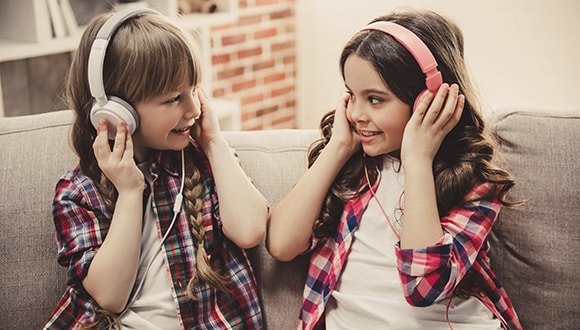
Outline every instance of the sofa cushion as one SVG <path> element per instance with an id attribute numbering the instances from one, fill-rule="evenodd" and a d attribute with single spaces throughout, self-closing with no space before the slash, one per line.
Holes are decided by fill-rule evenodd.
<path id="1" fill-rule="evenodd" d="M 55 307 L 58 299 L 64 292 L 65 269 L 57 264 L 56 259 L 57 248 L 51 210 L 55 184 L 60 176 L 77 162 L 69 146 L 68 135 L 73 112 L 61 111 L 37 116 L 5 118 L 0 119 L 0 211 L 0 249 L 2 256 L 0 302 L 0 314 L 4 319 L 0 323 L 8 328 L 29 329 L 39 329 Z"/>
<path id="2" fill-rule="evenodd" d="M 307 169 L 307 150 L 309 146 L 321 134 L 316 130 L 287 130 L 269 130 L 248 132 L 244 134 L 237 132 L 223 132 L 229 144 L 237 151 L 242 168 L 253 181 L 257 188 L 267 197 L 270 207 L 275 206 L 290 190 Z M 291 262 L 280 262 L 273 259 L 266 250 L 263 243 L 249 251 L 249 257 L 253 265 L 261 295 L 265 324 L 266 329 L 294 329 L 298 319 L 303 289 L 306 278 L 308 264 L 309 260 L 308 256 L 300 256 Z"/>
<path id="3" fill-rule="evenodd" d="M 493 127 L 503 140 L 501 151 L 507 165 L 515 177 L 516 184 L 511 193 L 512 198 L 526 202 L 517 209 L 504 208 L 500 214 L 500 222 L 490 239 L 492 246 L 492 266 L 512 299 L 517 312 L 525 329 L 577 329 L 580 318 L 580 190 L 580 163 L 577 158 L 580 147 L 580 110 L 543 112 L 529 110 L 505 109 L 496 113 Z"/>

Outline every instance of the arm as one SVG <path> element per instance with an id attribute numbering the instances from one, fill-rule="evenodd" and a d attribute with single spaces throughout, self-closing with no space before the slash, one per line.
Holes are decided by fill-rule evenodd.
<path id="1" fill-rule="evenodd" d="M 87 274 L 82 283 L 85 289 L 102 308 L 117 313 L 122 311 L 127 303 L 136 278 L 139 262 L 141 235 L 143 200 L 144 178 L 142 173 L 136 165 L 133 156 L 133 149 L 132 138 L 127 132 L 124 122 L 119 124 L 114 146 L 111 151 L 108 142 L 106 124 L 103 119 L 99 126 L 98 134 L 93 146 L 98 163 L 104 174 L 111 180 L 118 192 L 118 196 L 110 227 L 102 244 L 95 255 L 89 267 Z"/>
<path id="2" fill-rule="evenodd" d="M 314 222 L 319 216 L 324 199 L 334 179 L 349 158 L 359 147 L 358 137 L 351 131 L 346 116 L 346 107 L 348 103 L 348 94 L 341 98 L 335 114 L 333 137 L 328 144 L 322 151 L 318 158 L 283 200 L 273 210 L 270 219 L 268 231 L 267 245 L 270 253 L 274 258 L 284 261 L 288 261 L 307 250 L 313 233 L 312 228 Z"/>
<path id="3" fill-rule="evenodd" d="M 193 137 L 202 147 L 211 165 L 219 201 L 222 229 L 225 235 L 237 245 L 242 248 L 252 248 L 261 242 L 265 236 L 268 213 L 268 207 L 265 199 L 252 183 L 237 162 L 220 131 L 219 124 L 206 94 L 200 90 L 199 95 L 201 103 L 201 115 L 200 120 L 192 132 Z"/>
<path id="4" fill-rule="evenodd" d="M 404 132 L 401 150 L 401 159 L 405 174 L 405 213 L 401 233 L 401 239 L 400 243 L 402 248 L 417 248 L 432 245 L 443 236 L 437 205 L 433 171 L 433 160 L 444 138 L 459 121 L 462 113 L 464 102 L 464 95 L 458 95 L 458 86 L 455 84 L 450 87 L 443 83 L 435 97 L 430 92 L 421 100 L 406 127 Z"/>
<path id="5" fill-rule="evenodd" d="M 398 269 L 403 285 L 404 296 L 410 304 L 416 306 L 428 306 L 450 295 L 474 263 L 484 248 L 486 240 L 497 218 L 502 205 L 495 195 L 489 194 L 494 186 L 488 182 L 475 187 L 467 194 L 465 203 L 452 209 L 441 221 L 444 234 L 434 245 L 415 249 L 404 249 L 399 246 L 395 248 L 398 261 Z"/>

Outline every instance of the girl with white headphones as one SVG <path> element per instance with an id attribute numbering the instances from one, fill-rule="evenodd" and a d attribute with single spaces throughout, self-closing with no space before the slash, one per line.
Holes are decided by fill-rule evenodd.
<path id="1" fill-rule="evenodd" d="M 209 99 L 202 89 L 199 60 L 191 35 L 157 12 L 149 9 L 137 9 L 99 16 L 91 22 L 84 33 L 70 69 L 67 82 L 67 99 L 77 115 L 72 128 L 72 142 L 80 163 L 58 180 L 53 206 L 59 263 L 68 269 L 66 291 L 46 324 L 45 329 L 113 328 L 148 329 L 236 328 L 241 329 L 262 329 L 262 319 L 256 284 L 245 250 L 259 244 L 264 238 L 268 213 L 267 203 L 242 170 L 222 135 Z"/>

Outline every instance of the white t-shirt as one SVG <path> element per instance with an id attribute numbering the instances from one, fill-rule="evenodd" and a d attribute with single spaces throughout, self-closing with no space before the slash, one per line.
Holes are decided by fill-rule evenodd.
<path id="1" fill-rule="evenodd" d="M 129 305 L 120 318 L 123 329 L 157 329 L 161 330 L 180 329 L 173 289 L 166 264 L 165 255 L 162 249 L 157 227 L 158 218 L 154 210 L 152 195 L 151 193 L 146 205 L 142 231 L 141 250 L 138 273 Z M 148 170 L 143 170 L 146 179 L 151 185 L 151 179 Z M 142 281 L 142 285 L 139 292 L 135 292 Z M 148 271 L 145 269 L 151 264 Z"/>
<path id="2" fill-rule="evenodd" d="M 397 262 L 394 247 L 399 240 L 389 225 L 376 200 L 372 198 L 361 220 L 341 275 L 334 290 L 331 294 L 326 309 L 326 329 L 450 329 L 446 319 L 447 299 L 429 307 L 414 307 L 408 304 L 404 298 L 401 282 L 397 270 Z M 449 310 L 449 316 L 453 329 L 501 329 L 500 321 L 493 318 L 493 314 L 475 296 L 465 300 L 455 297 Z M 391 222 L 400 230 L 401 216 L 399 201 L 404 189 L 404 177 L 402 170 L 396 173 L 393 169 L 395 159 L 389 158 L 381 174 L 382 178 L 376 193 Z"/>

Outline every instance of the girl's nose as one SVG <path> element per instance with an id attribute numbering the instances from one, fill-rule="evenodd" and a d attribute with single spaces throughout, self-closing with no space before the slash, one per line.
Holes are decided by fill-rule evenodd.
<path id="1" fill-rule="evenodd" d="M 188 97 L 188 101 L 186 105 L 186 111 L 185 115 L 189 118 L 196 118 L 200 116 L 201 114 L 201 103 L 197 94 L 198 93 L 195 93 Z"/>
<path id="2" fill-rule="evenodd" d="M 365 115 L 364 110 L 361 106 L 354 102 L 350 102 L 348 105 L 347 110 L 347 116 L 349 120 L 353 122 L 357 122 L 364 121 Z"/>

